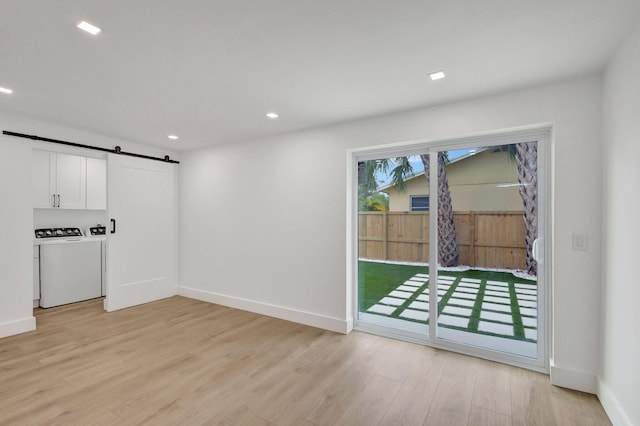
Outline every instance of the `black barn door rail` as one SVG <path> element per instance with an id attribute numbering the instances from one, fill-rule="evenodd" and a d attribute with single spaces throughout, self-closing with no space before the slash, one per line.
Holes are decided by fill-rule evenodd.
<path id="1" fill-rule="evenodd" d="M 58 144 L 101 151 L 111 153 L 141 158 L 158 161 L 179 164 L 179 161 L 173 160 L 167 155 L 163 158 L 128 152 L 122 151 L 120 146 L 117 146 L 113 149 L 99 147 L 83 144 L 48 138 L 3 130 L 4 135 L 12 136 Z"/>

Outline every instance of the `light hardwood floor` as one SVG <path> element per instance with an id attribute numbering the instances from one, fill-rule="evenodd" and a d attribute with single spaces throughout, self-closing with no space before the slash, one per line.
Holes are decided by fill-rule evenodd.
<path id="1" fill-rule="evenodd" d="M 0 340 L 0 424 L 126 425 L 130 424 L 177 425 L 206 424 L 273 425 L 575 425 L 601 425 L 610 424 L 596 397 L 551 386 L 546 375 L 435 349 L 358 332 L 344 335 L 180 297 L 172 298 L 112 313 L 103 312 L 101 299 L 36 312 L 38 331 Z"/>

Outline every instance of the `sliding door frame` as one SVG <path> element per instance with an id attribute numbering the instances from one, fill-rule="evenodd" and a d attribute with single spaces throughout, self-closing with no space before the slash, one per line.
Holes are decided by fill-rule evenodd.
<path id="1" fill-rule="evenodd" d="M 551 299 L 552 219 L 551 164 L 552 124 L 543 124 L 451 138 L 405 142 L 352 149 L 347 152 L 348 178 L 347 199 L 347 302 L 355 330 L 362 331 L 452 351 L 547 373 L 549 368 L 551 341 Z M 538 270 L 538 283 L 543 283 L 538 288 L 538 351 L 536 359 L 495 351 L 442 339 L 437 336 L 437 318 L 437 309 L 429 309 L 430 321 L 423 334 L 359 320 L 358 267 L 358 187 L 357 164 L 362 161 L 401 156 L 410 156 L 476 146 L 498 146 L 534 140 L 538 142 L 538 192 L 539 236 L 542 240 L 543 254 Z M 429 265 L 436 265 L 438 243 L 437 236 L 437 216 L 430 215 L 429 256 Z M 430 155 L 430 193 L 434 193 L 437 171 L 436 155 Z M 437 287 L 433 285 L 430 292 L 430 306 L 437 306 Z M 437 268 L 429 267 L 430 283 L 437 283 Z M 432 197 L 430 211 L 437 211 L 437 197 Z"/>

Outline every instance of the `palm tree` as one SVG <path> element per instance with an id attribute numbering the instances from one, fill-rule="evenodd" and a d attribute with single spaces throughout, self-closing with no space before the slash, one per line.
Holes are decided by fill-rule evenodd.
<path id="1" fill-rule="evenodd" d="M 446 172 L 446 165 L 448 157 L 446 152 L 440 152 L 438 156 L 438 234 L 439 242 L 438 246 L 440 263 L 444 266 L 457 266 L 459 261 L 456 229 L 453 217 L 453 211 Z M 404 191 L 406 187 L 405 181 L 409 178 L 414 176 L 413 170 L 408 157 L 398 157 L 391 159 L 371 160 L 358 163 L 359 181 L 359 193 L 369 195 L 377 191 L 378 185 L 375 176 L 378 171 L 388 172 L 391 165 L 395 165 L 391 172 L 392 182 L 400 191 Z M 420 156 L 424 166 L 428 186 L 429 183 L 429 154 Z"/>
<path id="2" fill-rule="evenodd" d="M 498 147 L 494 151 L 506 151 L 512 159 L 515 159 L 517 168 L 519 188 L 519 192 L 523 202 L 523 216 L 525 227 L 526 263 L 526 269 L 528 274 L 533 275 L 537 275 L 537 262 L 533 256 L 533 245 L 538 235 L 537 220 L 538 216 L 537 207 L 537 142 L 522 142 Z"/>
<path id="3" fill-rule="evenodd" d="M 358 172 L 359 194 L 364 195 L 370 195 L 374 193 L 378 190 L 378 183 L 376 179 L 376 173 L 380 172 L 387 173 L 392 165 L 395 165 L 391 171 L 392 184 L 402 191 L 404 191 L 406 187 L 405 181 L 409 178 L 413 176 L 413 170 L 408 157 L 395 157 L 397 158 L 374 160 L 369 160 L 358 163 Z"/>
<path id="4" fill-rule="evenodd" d="M 538 235 L 537 222 L 538 215 L 537 210 L 537 142 L 515 143 L 515 156 L 518 172 L 519 192 L 523 202 L 524 211 L 523 216 L 525 224 L 526 260 L 527 273 L 533 275 L 537 275 L 537 262 L 533 256 L 533 244 Z"/>
<path id="5" fill-rule="evenodd" d="M 438 166 L 438 187 L 437 191 L 438 207 L 438 250 L 439 260 L 442 265 L 446 267 L 457 266 L 459 262 L 459 254 L 457 240 L 457 234 L 455 226 L 451 196 L 449 189 L 448 180 L 446 173 L 446 164 L 448 160 L 447 152 L 438 152 L 437 160 Z M 429 154 L 421 154 L 420 157 L 424 166 L 425 176 L 429 185 L 429 176 L 430 167 Z"/>

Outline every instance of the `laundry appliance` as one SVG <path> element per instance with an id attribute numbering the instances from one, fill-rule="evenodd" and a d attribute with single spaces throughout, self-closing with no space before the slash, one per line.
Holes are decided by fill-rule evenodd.
<path id="1" fill-rule="evenodd" d="M 80 228 L 74 227 L 64 228 L 41 228 L 35 230 L 34 244 L 39 247 L 40 273 L 40 307 L 48 308 L 100 297 L 102 296 L 103 264 L 102 248 L 104 243 L 99 239 L 86 237 Z"/>

